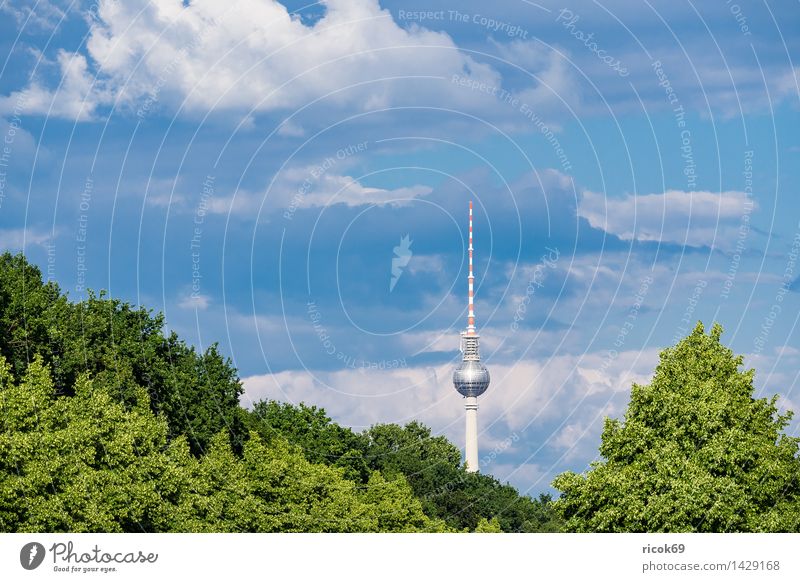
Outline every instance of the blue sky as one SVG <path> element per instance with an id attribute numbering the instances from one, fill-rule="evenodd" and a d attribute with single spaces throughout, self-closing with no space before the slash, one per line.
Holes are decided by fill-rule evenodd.
<path id="1" fill-rule="evenodd" d="M 323 405 L 337 421 L 360 429 L 373 423 L 420 420 L 463 445 L 463 407 L 450 379 L 466 314 L 466 225 L 468 200 L 474 200 L 478 325 L 493 384 L 480 401 L 481 469 L 532 493 L 544 491 L 557 472 L 582 469 L 596 457 L 603 417 L 623 414 L 632 382 L 647 382 L 661 350 L 689 331 L 697 320 L 725 325 L 724 340 L 757 369 L 757 390 L 781 396 L 781 407 L 798 410 L 800 251 L 798 60 L 800 10 L 795 2 L 534 2 L 387 2 L 336 0 L 315 4 L 266 0 L 81 2 L 17 1 L 0 5 L 0 132 L 4 136 L 0 184 L 0 247 L 24 251 L 75 300 L 92 288 L 165 312 L 169 326 L 200 347 L 217 341 L 238 367 L 245 385 L 244 405 L 265 397 Z M 390 289 L 394 250 L 408 234 L 410 257 Z"/>

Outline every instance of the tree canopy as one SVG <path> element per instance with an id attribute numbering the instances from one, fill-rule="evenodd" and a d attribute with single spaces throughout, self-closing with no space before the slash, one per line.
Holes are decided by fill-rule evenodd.
<path id="1" fill-rule="evenodd" d="M 725 532 L 800 531 L 800 459 L 797 452 L 800 439 L 783 434 L 792 413 L 779 414 L 776 398 L 754 398 L 753 370 L 739 371 L 744 361 L 721 343 L 722 327 L 716 324 L 707 336 L 699 323 L 692 333 L 674 347 L 663 350 L 651 384 L 633 386 L 624 421 L 606 419 L 600 449 L 601 459 L 582 475 L 566 471 L 555 479 L 554 486 L 564 492 L 554 507 L 566 521 L 566 530 L 584 532 Z"/>
<path id="2" fill-rule="evenodd" d="M 136 532 L 170 531 L 309 532 L 445 531 L 444 522 L 428 518 L 404 479 L 387 479 L 375 471 L 363 486 L 346 479 L 342 469 L 311 463 L 284 440 L 274 438 L 268 446 L 254 433 L 244 445 L 241 457 L 236 456 L 224 431 L 213 438 L 206 454 L 199 458 L 191 456 L 185 437 L 168 442 L 168 425 L 151 412 L 146 391 L 141 389 L 130 407 L 118 401 L 109 386 L 84 374 L 78 378 L 72 397 L 56 395 L 50 372 L 37 355 L 18 384 L 12 381 L 9 365 L 0 356 L 0 531 Z"/>
<path id="3" fill-rule="evenodd" d="M 296 445 L 308 458 L 342 468 L 349 478 L 365 483 L 372 472 L 378 472 L 387 477 L 407 481 L 427 516 L 442 520 L 451 528 L 458 531 L 475 531 L 481 521 L 499 524 L 503 532 L 558 531 L 562 525 L 552 509 L 549 496 L 544 495 L 535 500 L 521 494 L 510 485 L 502 484 L 490 475 L 467 472 L 461 461 L 460 451 L 443 436 L 434 436 L 429 428 L 417 422 L 401 426 L 394 424 L 377 424 L 359 434 L 336 424 L 320 408 L 264 400 L 254 406 L 249 426 L 266 441 L 278 437 Z"/>
<path id="4" fill-rule="evenodd" d="M 560 527 L 547 496 L 534 501 L 488 475 L 466 473 L 457 448 L 419 423 L 377 425 L 358 433 L 334 423 L 322 408 L 264 400 L 248 411 L 238 406 L 242 388 L 237 371 L 215 345 L 200 353 L 165 328 L 163 316 L 99 293 L 71 303 L 55 284 L 43 282 L 41 272 L 21 255 L 0 254 L 0 531 L 106 532 L 203 531 L 277 532 L 282 531 L 544 531 Z"/>
<path id="5" fill-rule="evenodd" d="M 234 367 L 220 354 L 215 344 L 199 354 L 174 333 L 165 333 L 163 316 L 118 300 L 90 293 L 87 300 L 76 303 L 69 302 L 54 282 L 45 283 L 38 268 L 28 263 L 24 256 L 5 253 L 0 256 L 0 325 L 3 335 L 0 345 L 0 352 L 10 364 L 14 375 L 19 378 L 38 354 L 51 369 L 54 386 L 58 394 L 72 394 L 78 376 L 86 372 L 113 386 L 120 399 L 134 401 L 138 387 L 147 388 L 151 409 L 166 419 L 170 436 L 184 435 L 194 453 L 199 455 L 219 431 L 225 430 L 236 444 L 245 439 L 242 411 L 237 400 L 243 391 Z"/>

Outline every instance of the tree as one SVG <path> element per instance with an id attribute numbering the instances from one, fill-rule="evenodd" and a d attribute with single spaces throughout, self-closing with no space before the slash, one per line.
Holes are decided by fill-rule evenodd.
<path id="1" fill-rule="evenodd" d="M 387 479 L 374 471 L 364 486 L 345 479 L 343 469 L 311 463 L 283 438 L 274 438 L 266 445 L 255 432 L 245 443 L 241 458 L 236 455 L 224 430 L 211 439 L 207 453 L 198 458 L 190 454 L 187 441 L 182 436 L 167 443 L 168 424 L 151 412 L 146 390 L 139 388 L 136 399 L 128 405 L 120 402 L 106 384 L 85 374 L 78 378 L 72 396 L 57 396 L 48 367 L 38 355 L 29 365 L 21 382 L 14 383 L 8 363 L 0 356 L 0 531 L 79 532 L 148 532 L 167 531 L 210 532 L 320 532 L 445 531 L 443 522 L 428 519 L 404 478 Z"/>
<path id="2" fill-rule="evenodd" d="M 478 523 L 475 529 L 475 533 L 502 533 L 501 526 L 496 518 L 492 518 L 490 521 L 485 518 L 481 518 Z"/>
<path id="3" fill-rule="evenodd" d="M 301 403 L 296 405 L 269 400 L 257 402 L 248 416 L 248 428 L 255 432 L 267 443 L 278 437 L 298 447 L 307 460 L 313 463 L 320 463 L 342 468 L 347 478 L 365 484 L 369 479 L 372 472 L 363 458 L 367 445 L 365 437 L 333 422 L 323 409 Z"/>
<path id="4" fill-rule="evenodd" d="M 753 398 L 754 370 L 740 371 L 743 359 L 721 344 L 722 327 L 716 324 L 707 336 L 701 322 L 692 333 L 675 346 L 662 351 L 652 382 L 648 385 L 633 384 L 630 403 L 623 421 L 607 419 L 602 436 L 601 461 L 593 463 L 585 474 L 563 473 L 556 478 L 553 485 L 564 493 L 554 506 L 565 519 L 567 530 L 586 532 L 715 532 L 800 531 L 800 460 L 798 456 L 798 439 L 783 434 L 792 413 L 779 414 L 776 406 L 777 396 L 767 399 Z"/>
<path id="5" fill-rule="evenodd" d="M 5 251 L 0 257 L 0 353 L 11 366 L 11 372 L 19 378 L 24 373 L 29 363 L 42 348 L 51 348 L 50 328 L 62 317 L 67 306 L 67 301 L 60 293 L 58 286 L 54 282 L 43 283 L 41 272 L 36 266 L 29 264 L 22 254 L 13 255 Z"/>
<path id="6" fill-rule="evenodd" d="M 82 532 L 161 531 L 168 529 L 172 519 L 169 504 L 163 501 L 171 495 L 169 486 L 171 474 L 183 469 L 166 444 L 167 423 L 154 417 L 149 409 L 146 391 L 140 389 L 138 398 L 129 409 L 119 403 L 105 386 L 82 375 L 76 382 L 73 397 L 57 397 L 49 371 L 38 355 L 27 368 L 24 378 L 17 384 L 12 382 L 9 365 L 0 357 L 0 531 Z"/>
<path id="7" fill-rule="evenodd" d="M 499 527 L 504 531 L 548 531 L 557 526 L 548 497 L 533 500 L 487 475 L 466 473 L 458 448 L 420 423 L 376 425 L 360 434 L 334 423 L 321 408 L 260 401 L 250 414 L 237 404 L 243 389 L 235 369 L 214 344 L 201 353 L 165 329 L 164 316 L 91 291 L 85 301 L 73 303 L 20 254 L 3 253 L 0 262 L 0 531 L 460 531 Z"/>
<path id="8" fill-rule="evenodd" d="M 10 364 L 13 375 L 18 378 L 23 376 L 29 363 L 38 355 L 52 369 L 52 379 L 57 393 L 71 395 L 79 376 L 86 373 L 113 387 L 112 396 L 130 404 L 134 401 L 139 387 L 147 388 L 151 409 L 167 419 L 170 440 L 184 434 L 194 455 L 200 454 L 220 430 L 226 430 L 239 451 L 246 434 L 243 423 L 244 413 L 237 401 L 243 390 L 232 362 L 220 354 L 216 344 L 201 353 L 178 338 L 174 332 L 165 333 L 163 316 L 116 299 L 90 293 L 85 301 L 71 304 L 54 283 L 44 283 L 39 269 L 28 263 L 22 254 L 3 253 L 0 257 L 0 327 L 4 332 L 0 337 L 0 352 Z"/>
<path id="9" fill-rule="evenodd" d="M 341 468 L 346 478 L 374 490 L 387 491 L 390 485 L 375 485 L 383 480 L 400 488 L 382 501 L 388 504 L 379 517 L 379 531 L 398 527 L 394 516 L 403 515 L 403 508 L 419 505 L 430 520 L 426 526 L 417 523 L 415 527 L 437 531 L 445 527 L 458 531 L 474 531 L 482 518 L 488 523 L 494 519 L 504 531 L 559 531 L 561 522 L 552 511 L 549 496 L 535 500 L 522 496 L 510 485 L 503 485 L 491 476 L 466 472 L 462 464 L 460 451 L 443 436 L 434 436 L 429 428 L 417 422 L 401 426 L 394 424 L 377 424 L 358 434 L 333 422 L 323 409 L 301 403 L 297 405 L 272 401 L 257 402 L 248 418 L 248 426 L 266 443 L 272 443 L 275 439 L 288 441 L 309 461 Z M 370 493 L 375 504 L 374 493 Z"/>
<path id="10" fill-rule="evenodd" d="M 552 511 L 549 497 L 543 496 L 538 501 L 522 495 L 510 485 L 501 483 L 490 475 L 468 472 L 462 464 L 460 451 L 443 436 L 433 436 L 429 428 L 417 422 L 412 422 L 403 427 L 391 424 L 373 426 L 364 433 L 368 440 L 366 459 L 370 468 L 381 471 L 385 475 L 403 475 L 408 481 L 417 497 L 421 500 L 426 514 L 445 521 L 449 527 L 462 531 L 475 531 L 481 521 L 495 520 L 505 532 L 559 531 L 559 520 Z"/>

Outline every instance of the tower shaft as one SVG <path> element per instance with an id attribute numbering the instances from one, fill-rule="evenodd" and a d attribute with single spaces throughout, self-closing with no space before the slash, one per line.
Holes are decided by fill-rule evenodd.
<path id="1" fill-rule="evenodd" d="M 477 396 L 465 397 L 466 437 L 466 470 L 470 472 L 475 472 L 479 470 L 478 447 L 477 413 L 478 409 Z"/>

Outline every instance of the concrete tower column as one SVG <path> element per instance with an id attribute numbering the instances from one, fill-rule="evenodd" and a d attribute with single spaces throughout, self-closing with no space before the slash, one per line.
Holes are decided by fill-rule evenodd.
<path id="1" fill-rule="evenodd" d="M 466 421 L 466 461 L 467 471 L 475 472 L 479 470 L 478 449 L 477 409 L 478 411 L 477 397 L 473 396 L 465 397 Z"/>

